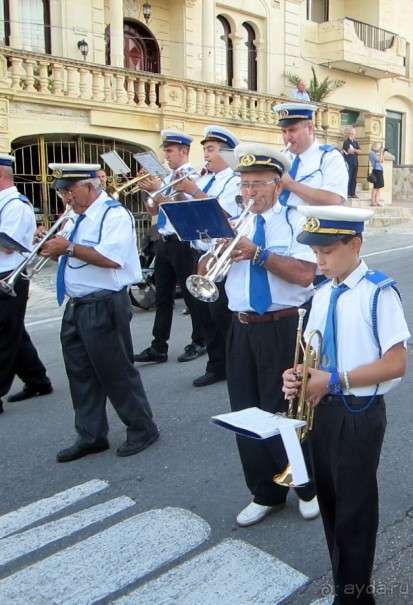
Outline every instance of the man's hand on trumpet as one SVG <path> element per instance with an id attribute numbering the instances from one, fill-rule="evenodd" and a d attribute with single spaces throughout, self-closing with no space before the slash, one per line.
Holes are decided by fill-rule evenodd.
<path id="1" fill-rule="evenodd" d="M 147 191 L 151 193 L 159 189 L 159 178 L 155 176 L 149 174 L 146 169 L 141 169 L 136 176 L 140 176 L 147 175 L 147 178 L 143 179 L 139 182 L 139 187 L 143 190 Z"/>
<path id="2" fill-rule="evenodd" d="M 315 407 L 325 395 L 329 393 L 328 384 L 331 377 L 331 373 L 321 370 L 309 367 L 308 370 L 308 379 L 306 391 L 306 401 L 312 401 L 312 407 Z M 282 389 L 285 394 L 287 400 L 291 400 L 298 396 L 301 388 L 302 378 L 302 366 L 300 363 L 296 369 L 290 368 L 283 373 L 283 385 Z"/>
<path id="3" fill-rule="evenodd" d="M 49 257 L 56 258 L 66 253 L 66 251 L 71 242 L 67 239 L 61 235 L 57 235 L 46 241 L 44 245 L 40 250 L 39 254 L 44 257 Z"/>
<path id="4" fill-rule="evenodd" d="M 246 260 L 252 260 L 257 250 L 257 244 L 253 243 L 252 241 L 245 237 L 241 237 L 238 242 L 235 249 L 231 253 L 231 258 L 234 262 L 238 262 Z"/>

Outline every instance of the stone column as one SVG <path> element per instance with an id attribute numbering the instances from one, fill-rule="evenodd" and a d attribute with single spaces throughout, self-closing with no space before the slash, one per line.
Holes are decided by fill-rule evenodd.
<path id="1" fill-rule="evenodd" d="M 123 0 L 110 0 L 110 64 L 115 67 L 124 67 L 124 15 Z"/>
<path id="2" fill-rule="evenodd" d="M 215 79 L 215 8 L 215 4 L 214 0 L 203 0 L 202 5 L 202 78 L 205 83 L 214 83 Z"/>
<path id="3" fill-rule="evenodd" d="M 243 37 L 236 33 L 228 35 L 232 41 L 233 51 L 233 78 L 232 83 L 228 83 L 235 88 L 242 88 L 243 84 L 241 79 L 240 68 L 240 61 L 241 45 L 243 41 Z"/>
<path id="4" fill-rule="evenodd" d="M 22 49 L 22 43 L 20 27 L 20 17 L 19 0 L 10 0 L 9 3 L 10 30 L 10 47 L 15 48 Z"/>

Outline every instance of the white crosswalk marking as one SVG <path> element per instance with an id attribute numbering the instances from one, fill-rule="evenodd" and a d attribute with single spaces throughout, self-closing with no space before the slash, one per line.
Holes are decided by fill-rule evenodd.
<path id="1" fill-rule="evenodd" d="M 55 541 L 74 533 L 79 530 L 104 519 L 121 511 L 131 506 L 136 505 L 134 501 L 126 497 L 121 497 L 102 504 L 100 504 L 57 520 L 21 533 L 2 539 L 0 553 L 0 564 L 4 564 Z"/>
<path id="2" fill-rule="evenodd" d="M 211 532 L 206 522 L 188 511 L 170 508 L 161 510 L 154 510 L 137 515 L 79 543 L 11 575 L 0 581 L 0 604 L 5 605 L 27 604 L 46 605 L 56 604 L 63 605 L 87 605 L 107 596 L 188 552 L 205 541 Z"/>
<path id="3" fill-rule="evenodd" d="M 92 481 L 79 485 L 59 493 L 49 498 L 46 498 L 0 517 L 0 538 L 20 530 L 54 513 L 59 511 L 76 502 L 84 498 L 108 487 L 108 482 L 97 480 Z"/>
<path id="4" fill-rule="evenodd" d="M 240 541 L 228 540 L 214 547 L 127 595 L 115 601 L 116 605 L 190 605 L 198 604 L 209 605 L 276 605 L 309 581 L 307 577 L 279 560 L 250 545 Z"/>

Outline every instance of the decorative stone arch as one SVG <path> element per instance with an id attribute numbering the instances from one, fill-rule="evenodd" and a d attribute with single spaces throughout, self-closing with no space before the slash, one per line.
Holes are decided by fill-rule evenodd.
<path id="1" fill-rule="evenodd" d="M 159 46 L 156 39 L 148 27 L 139 21 L 134 19 L 124 19 L 124 64 L 125 68 L 153 73 L 161 73 L 161 58 Z M 110 24 L 105 29 L 106 53 L 106 64 L 110 65 Z"/>

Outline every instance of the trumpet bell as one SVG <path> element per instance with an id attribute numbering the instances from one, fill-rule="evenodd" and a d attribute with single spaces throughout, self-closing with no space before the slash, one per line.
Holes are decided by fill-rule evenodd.
<path id="1" fill-rule="evenodd" d="M 1 291 L 6 294 L 13 297 L 16 297 L 16 293 L 14 289 L 14 284 L 12 283 L 8 283 L 7 280 L 0 280 L 0 291 Z"/>
<path id="2" fill-rule="evenodd" d="M 206 277 L 198 275 L 190 275 L 186 281 L 186 285 L 188 289 L 192 296 L 203 302 L 214 302 L 218 299 L 219 295 L 219 291 L 214 282 Z"/>
<path id="3" fill-rule="evenodd" d="M 293 476 L 292 467 L 289 463 L 282 473 L 278 474 L 273 477 L 273 482 L 279 485 L 286 487 L 299 487 L 306 484 L 300 484 L 298 485 L 294 483 Z"/>

